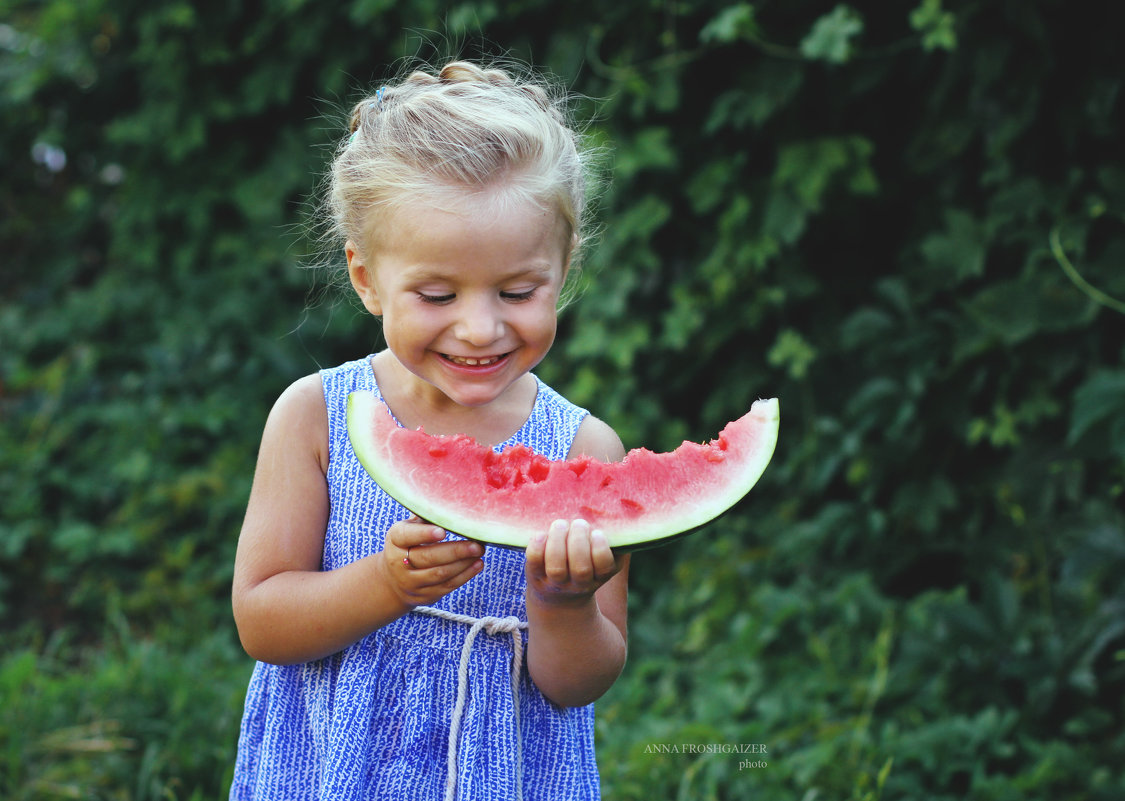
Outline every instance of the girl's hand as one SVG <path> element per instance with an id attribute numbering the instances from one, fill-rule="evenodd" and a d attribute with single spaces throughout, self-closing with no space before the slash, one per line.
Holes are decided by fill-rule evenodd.
<path id="1" fill-rule="evenodd" d="M 445 530 L 414 517 L 395 524 L 388 530 L 384 550 L 380 552 L 382 572 L 389 586 L 404 605 L 411 607 L 430 604 L 466 583 L 483 569 L 484 547 L 478 542 L 467 540 L 443 542 L 446 535 Z"/>
<path id="2" fill-rule="evenodd" d="M 585 520 L 578 519 L 572 521 L 556 520 L 546 532 L 534 535 L 526 550 L 526 572 L 528 589 L 544 605 L 567 605 L 586 602 L 592 597 L 595 591 L 620 571 L 625 557 L 615 557 L 601 531 L 592 529 Z"/>

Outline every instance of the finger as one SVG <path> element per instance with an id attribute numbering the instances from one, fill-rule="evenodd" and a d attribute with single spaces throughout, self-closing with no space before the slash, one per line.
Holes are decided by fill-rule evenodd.
<path id="1" fill-rule="evenodd" d="M 570 580 L 583 584 L 592 580 L 594 573 L 594 568 L 591 553 L 590 526 L 585 520 L 577 519 L 571 523 L 567 541 L 567 557 Z"/>
<path id="2" fill-rule="evenodd" d="M 544 566 L 547 531 L 537 531 L 532 534 L 525 552 L 525 568 L 529 578 L 541 578 L 544 574 Z"/>
<path id="3" fill-rule="evenodd" d="M 445 563 L 435 567 L 426 569 L 409 571 L 407 578 L 416 591 L 427 591 L 437 597 L 444 595 L 460 586 L 483 570 L 483 560 L 479 558 L 469 558 Z"/>
<path id="4" fill-rule="evenodd" d="M 546 576 L 553 584 L 564 584 L 570 577 L 567 546 L 568 534 L 570 526 L 563 520 L 557 520 L 549 527 L 544 555 L 544 572 Z"/>
<path id="5" fill-rule="evenodd" d="M 396 547 L 403 550 L 417 546 L 432 544 L 445 539 L 446 533 L 442 528 L 429 523 L 405 521 L 391 527 L 388 532 L 388 541 Z"/>
<path id="6" fill-rule="evenodd" d="M 429 565 L 428 560 L 417 561 L 418 549 L 424 545 L 431 545 L 444 539 L 445 531 L 439 527 L 421 521 L 415 515 L 405 520 L 394 524 L 387 531 L 383 552 L 385 558 L 394 571 L 411 570 Z"/>
<path id="7" fill-rule="evenodd" d="M 409 568 L 417 570 L 437 567 L 461 561 L 471 562 L 483 556 L 486 548 L 481 543 L 467 540 L 453 540 L 436 543 L 424 544 L 410 547 L 405 553 L 407 561 L 402 563 Z"/>
<path id="8" fill-rule="evenodd" d="M 483 559 L 476 558 L 463 560 L 424 570 L 403 570 L 399 577 L 404 600 L 412 606 L 416 606 L 429 604 L 449 594 L 481 573 L 484 568 Z"/>
<path id="9" fill-rule="evenodd" d="M 444 586 L 447 592 L 451 591 L 465 584 L 472 578 L 484 570 L 484 564 L 483 560 L 479 558 L 462 560 L 450 565 L 452 576 L 444 581 Z"/>
<path id="10" fill-rule="evenodd" d="M 606 578 L 616 573 L 619 568 L 617 561 L 609 545 L 606 535 L 599 529 L 591 532 L 590 538 L 591 546 L 591 554 L 595 576 L 599 578 Z"/>

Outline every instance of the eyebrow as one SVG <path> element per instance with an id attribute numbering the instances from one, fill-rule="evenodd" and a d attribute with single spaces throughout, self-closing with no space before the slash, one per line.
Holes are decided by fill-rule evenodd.
<path id="1" fill-rule="evenodd" d="M 446 280 L 457 275 L 457 271 L 435 269 L 430 267 L 407 267 L 404 271 L 407 280 L 412 283 L 418 283 L 428 281 L 439 281 Z M 496 278 L 498 283 L 530 276 L 536 277 L 549 275 L 555 266 L 545 262 L 541 264 L 535 264 L 513 270 L 509 273 L 500 275 Z"/>

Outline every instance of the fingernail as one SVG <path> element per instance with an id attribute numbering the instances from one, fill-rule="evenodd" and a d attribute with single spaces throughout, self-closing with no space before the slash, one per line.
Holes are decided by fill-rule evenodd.
<path id="1" fill-rule="evenodd" d="M 591 540 L 593 544 L 598 545 L 606 544 L 607 541 L 603 531 L 599 529 L 596 529 L 591 532 Z"/>

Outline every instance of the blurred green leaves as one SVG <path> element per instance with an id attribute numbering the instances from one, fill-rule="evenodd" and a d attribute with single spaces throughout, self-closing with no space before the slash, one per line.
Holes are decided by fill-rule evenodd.
<path id="1" fill-rule="evenodd" d="M 1070 424 L 1067 439 L 1070 444 L 1076 444 L 1094 430 L 1099 433 L 1099 440 L 1108 445 L 1119 458 L 1125 459 L 1125 370 L 1101 370 L 1091 375 L 1075 392 Z"/>
<path id="2" fill-rule="evenodd" d="M 839 4 L 830 12 L 817 19 L 809 33 L 800 43 L 800 52 L 809 59 L 820 60 L 835 64 L 842 64 L 850 59 L 854 51 L 852 40 L 864 30 L 864 19 L 856 10 L 845 4 Z"/>
<path id="3" fill-rule="evenodd" d="M 754 40 L 761 33 L 755 22 L 755 6 L 748 3 L 738 3 L 733 5 L 726 7 L 703 27 L 700 32 L 700 40 L 705 43 L 729 43 L 742 39 Z"/>
<path id="4" fill-rule="evenodd" d="M 943 9 L 942 0 L 922 0 L 921 4 L 910 13 L 909 18 L 911 26 L 922 34 L 922 45 L 927 50 L 941 49 L 952 50 L 957 46 L 956 21 L 953 13 Z"/>
<path id="5" fill-rule="evenodd" d="M 816 350 L 797 332 L 791 329 L 785 329 L 779 333 L 777 340 L 767 354 L 768 363 L 773 366 L 785 368 L 790 378 L 797 380 L 803 379 L 807 374 L 809 366 L 816 358 Z"/>
<path id="6" fill-rule="evenodd" d="M 1125 174 L 1120 167 L 1123 10 L 1107 5 L 1097 19 L 1048 4 L 912 2 L 891 10 L 832 3 L 577 4 L 385 2 L 228 4 L 0 0 L 0 253 L 0 622 L 5 640 L 0 667 L 0 796 L 63 797 L 79 786 L 110 798 L 221 797 L 246 670 L 229 618 L 230 563 L 268 405 L 295 377 L 379 347 L 378 324 L 324 288 L 308 214 L 319 173 L 341 133 L 340 108 L 410 59 L 503 50 L 553 70 L 578 94 L 592 140 L 610 145 L 613 172 L 583 276 L 584 293 L 566 312 L 541 377 L 616 427 L 627 445 L 664 449 L 710 436 L 759 397 L 779 396 L 784 410 L 778 452 L 758 488 L 730 514 L 693 538 L 634 558 L 630 665 L 598 710 L 604 794 L 615 799 L 840 798 L 1115 799 L 1123 795 L 1125 565 L 1125 319 L 1103 300 L 1125 298 Z M 652 755 L 651 742 L 765 743 L 770 767 L 749 772 L 723 754 Z"/>

